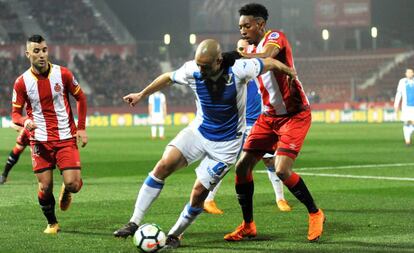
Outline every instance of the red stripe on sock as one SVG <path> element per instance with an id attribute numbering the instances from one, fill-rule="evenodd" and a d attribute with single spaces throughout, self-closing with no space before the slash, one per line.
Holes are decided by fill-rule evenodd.
<path id="1" fill-rule="evenodd" d="M 38 198 L 44 200 L 45 200 L 45 196 L 44 192 L 40 191 L 38 191 Z"/>
<path id="2" fill-rule="evenodd" d="M 290 177 L 283 181 L 284 184 L 289 188 L 291 188 L 295 186 L 299 181 L 300 180 L 300 176 L 294 172 L 292 172 Z"/>
<path id="3" fill-rule="evenodd" d="M 236 184 L 241 184 L 248 183 L 253 181 L 253 176 L 252 171 L 251 169 L 245 177 L 236 175 L 235 180 Z"/>
<path id="4" fill-rule="evenodd" d="M 12 151 L 14 155 L 18 155 L 22 153 L 24 149 L 20 149 L 16 147 L 14 147 Z"/>

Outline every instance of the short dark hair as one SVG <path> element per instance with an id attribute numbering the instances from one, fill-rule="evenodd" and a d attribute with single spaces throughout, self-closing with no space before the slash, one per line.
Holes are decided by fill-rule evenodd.
<path id="1" fill-rule="evenodd" d="M 252 16 L 256 18 L 258 17 L 263 18 L 266 22 L 268 18 L 268 12 L 265 6 L 255 3 L 251 3 L 243 6 L 239 9 L 239 13 L 241 17 L 243 15 L 248 16 Z"/>
<path id="2" fill-rule="evenodd" d="M 31 35 L 27 40 L 28 44 L 30 42 L 40 43 L 46 40 L 40 35 L 36 34 L 33 35 Z"/>

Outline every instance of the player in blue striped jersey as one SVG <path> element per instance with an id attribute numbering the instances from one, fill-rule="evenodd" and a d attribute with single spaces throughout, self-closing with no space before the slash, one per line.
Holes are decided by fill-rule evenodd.
<path id="1" fill-rule="evenodd" d="M 243 141 L 243 133 L 245 129 L 245 115 L 246 85 L 248 81 L 271 69 L 294 75 L 294 71 L 274 59 L 256 59 L 236 60 L 233 65 L 226 66 L 223 62 L 220 46 L 215 40 L 204 40 L 198 47 L 196 51 L 195 60 L 187 62 L 179 69 L 171 73 L 164 73 L 157 78 L 141 92 L 127 95 L 123 99 L 132 106 L 147 96 L 168 86 L 172 83 L 189 86 L 195 92 L 197 110 L 196 117 L 192 123 L 181 131 L 167 146 L 162 157 L 152 170 L 139 191 L 133 214 L 128 224 L 113 233 L 117 237 L 127 237 L 134 234 L 151 204 L 156 200 L 162 190 L 166 178 L 178 169 L 185 167 L 194 162 L 202 160 L 196 170 L 197 178 L 191 194 L 190 201 L 184 208 L 176 223 L 169 232 L 166 247 L 175 248 L 179 246 L 180 242 L 178 238 L 203 210 L 203 203 L 210 190 L 213 190 L 216 185 L 228 171 L 230 165 L 234 164 Z"/>
<path id="2" fill-rule="evenodd" d="M 397 90 L 394 102 L 394 107 L 397 115 L 401 104 L 401 119 L 404 123 L 403 127 L 403 131 L 404 139 L 406 146 L 411 146 L 411 136 L 414 131 L 414 73 L 413 69 L 408 68 L 405 73 L 406 77 L 401 79 L 398 84 Z"/>
<path id="3" fill-rule="evenodd" d="M 248 136 L 252 127 L 256 121 L 258 117 L 262 111 L 262 101 L 255 80 L 250 80 L 247 87 L 246 115 L 246 128 L 245 135 Z M 283 189 L 283 184 L 277 176 L 275 172 L 274 163 L 274 154 L 265 154 L 262 159 L 266 167 L 269 179 L 273 187 L 275 194 L 276 204 L 280 210 L 287 212 L 292 210 L 288 203 L 285 199 Z M 207 213 L 216 214 L 221 214 L 224 212 L 218 208 L 214 200 L 215 196 L 217 192 L 220 187 L 222 180 L 220 183 L 210 192 L 205 201 L 204 205 L 204 209 Z M 237 44 L 237 51 L 244 51 L 249 45 L 246 40 L 240 39 Z"/>

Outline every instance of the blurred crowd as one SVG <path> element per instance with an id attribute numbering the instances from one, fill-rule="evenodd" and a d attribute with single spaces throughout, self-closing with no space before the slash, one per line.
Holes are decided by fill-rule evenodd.
<path id="1" fill-rule="evenodd" d="M 99 59 L 93 55 L 88 55 L 84 57 L 75 56 L 73 64 L 70 68 L 82 85 L 89 88 L 88 101 L 89 106 L 96 107 L 114 107 L 124 105 L 122 98 L 126 94 L 139 91 L 149 84 L 155 78 L 162 73 L 161 72 L 158 61 L 148 57 L 141 57 L 129 56 L 123 59 L 119 56 L 107 55 L 103 59 Z M 14 59 L 4 58 L 0 58 L 0 65 L 1 63 L 0 74 L 2 77 L 0 85 L 0 94 L 2 94 L 0 102 L 0 115 L 10 115 L 12 90 L 15 79 L 29 67 L 29 61 L 24 57 L 18 57 Z M 183 106 L 194 104 L 194 97 L 188 87 L 173 86 L 163 91 L 167 98 L 168 105 Z M 64 66 L 68 65 L 51 58 L 51 62 Z"/>
<path id="2" fill-rule="evenodd" d="M 114 43 L 114 39 L 109 33 L 104 24 L 100 23 L 98 18 L 91 8 L 84 4 L 82 0 L 73 0 L 69 1 L 61 0 L 54 0 L 52 5 L 50 2 L 41 0 L 25 0 L 31 8 L 29 11 L 31 15 L 48 34 L 48 39 L 54 43 L 65 44 L 97 44 Z M 54 14 L 59 12 L 59 15 Z"/>
<path id="3" fill-rule="evenodd" d="M 23 41 L 26 39 L 25 38 L 21 22 L 20 21 L 17 16 L 17 14 L 13 11 L 11 7 L 5 3 L 0 1 L 0 23 L 3 24 L 8 24 L 3 26 L 4 30 L 5 36 L 0 36 L 0 44 L 4 44 L 10 42 Z"/>
<path id="4" fill-rule="evenodd" d="M 124 104 L 121 98 L 125 95 L 131 92 L 138 92 L 144 88 L 155 78 L 162 73 L 158 61 L 149 57 L 141 57 L 129 56 L 123 59 L 119 56 L 112 55 L 108 55 L 101 59 L 96 58 L 93 54 L 83 58 L 79 57 L 75 57 L 74 61 L 76 70 L 78 71 L 84 81 L 91 89 L 88 100 L 90 105 L 95 107 L 104 106 L 119 106 Z M 188 97 L 188 90 L 175 86 L 163 91 L 167 97 L 168 105 L 189 105 L 193 104 L 193 99 Z"/>

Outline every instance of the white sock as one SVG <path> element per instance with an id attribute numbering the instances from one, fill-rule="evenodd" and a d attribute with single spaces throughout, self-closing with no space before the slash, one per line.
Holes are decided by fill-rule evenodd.
<path id="1" fill-rule="evenodd" d="M 157 128 L 156 126 L 151 126 L 151 136 L 152 138 L 156 138 Z"/>
<path id="2" fill-rule="evenodd" d="M 410 142 L 411 140 L 412 135 L 414 132 L 414 125 L 412 124 L 408 125 L 410 126 Z"/>
<path id="3" fill-rule="evenodd" d="M 160 138 L 164 138 L 164 126 L 159 126 L 159 136 Z"/>
<path id="4" fill-rule="evenodd" d="M 164 185 L 164 181 L 157 178 L 150 173 L 146 179 L 139 192 L 136 200 L 134 212 L 130 220 L 130 221 L 135 223 L 139 226 L 145 214 L 151 205 L 156 199 L 159 195 Z"/>
<path id="5" fill-rule="evenodd" d="M 268 176 L 270 181 L 271 182 L 275 193 L 276 201 L 276 202 L 280 200 L 284 200 L 283 182 L 278 178 L 273 167 L 267 167 Z"/>
<path id="6" fill-rule="evenodd" d="M 412 127 L 408 124 L 404 124 L 403 129 L 404 139 L 406 144 L 409 143 L 411 143 L 411 141 Z"/>
<path id="7" fill-rule="evenodd" d="M 194 221 L 203 210 L 203 208 L 191 207 L 189 203 L 184 207 L 184 208 L 179 217 L 176 223 L 171 229 L 168 234 L 169 235 L 180 236 Z"/>
<path id="8" fill-rule="evenodd" d="M 221 185 L 221 184 L 223 180 L 220 180 L 219 182 L 212 191 L 210 191 L 205 201 L 213 201 L 218 190 Z"/>

